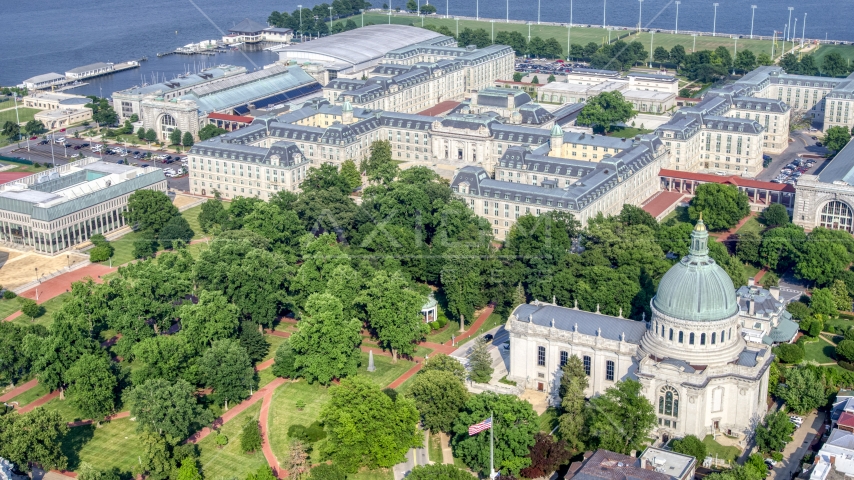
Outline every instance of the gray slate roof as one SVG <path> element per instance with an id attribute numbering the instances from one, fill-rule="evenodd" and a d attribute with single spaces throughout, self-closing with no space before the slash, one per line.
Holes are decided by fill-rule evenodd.
<path id="1" fill-rule="evenodd" d="M 236 33 L 256 33 L 260 32 L 269 26 L 260 23 L 248 18 L 246 18 L 229 30 L 229 32 Z"/>
<path id="2" fill-rule="evenodd" d="M 854 185 L 854 142 L 849 142 L 841 151 L 840 150 L 818 175 L 819 181 L 827 183 L 832 183 L 838 181 L 843 181 L 850 185 Z"/>
<path id="3" fill-rule="evenodd" d="M 89 64 L 84 66 L 73 68 L 65 72 L 68 74 L 71 73 L 83 73 L 88 71 L 102 68 L 107 67 L 111 67 L 111 64 L 106 63 L 102 62 L 96 62 L 98 63 Z"/>
<path id="4" fill-rule="evenodd" d="M 566 331 L 575 331 L 582 334 L 592 336 L 599 336 L 611 340 L 622 340 L 629 343 L 639 344 L 641 339 L 647 328 L 646 323 L 629 319 L 623 319 L 616 317 L 547 304 L 523 304 L 518 306 L 513 313 L 519 321 L 526 322 L 530 321 L 536 325 L 550 327 L 554 320 L 554 328 Z"/>

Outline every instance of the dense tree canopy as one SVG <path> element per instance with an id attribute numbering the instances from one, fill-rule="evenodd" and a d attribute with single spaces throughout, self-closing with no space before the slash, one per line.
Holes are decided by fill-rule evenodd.
<path id="1" fill-rule="evenodd" d="M 725 185 L 714 183 L 706 183 L 697 187 L 694 198 L 690 201 L 689 210 L 690 218 L 696 221 L 702 212 L 704 222 L 709 230 L 716 231 L 730 229 L 750 213 L 749 201 L 746 193 L 740 191 L 734 185 Z"/>
<path id="2" fill-rule="evenodd" d="M 641 451 L 656 420 L 656 416 L 652 405 L 647 398 L 640 393 L 641 384 L 633 380 L 626 380 L 617 383 L 608 389 L 601 395 L 591 399 L 588 411 L 588 424 L 587 428 L 591 443 L 599 448 L 604 448 L 615 452 L 627 454 L 634 450 Z"/>

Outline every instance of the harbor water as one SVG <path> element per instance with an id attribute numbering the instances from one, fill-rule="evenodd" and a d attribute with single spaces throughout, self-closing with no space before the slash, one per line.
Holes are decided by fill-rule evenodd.
<path id="1" fill-rule="evenodd" d="M 182 73 L 218 64 L 235 64 L 252 70 L 274 61 L 277 55 L 264 51 L 231 51 L 214 55 L 171 55 L 158 58 L 155 54 L 205 40 L 220 39 L 229 28 L 246 17 L 263 23 L 272 10 L 293 12 L 300 1 L 307 8 L 306 0 L 254 0 L 248 3 L 229 0 L 149 0 L 135 3 L 115 0 L 42 0 L 38 2 L 6 2 L 0 12 L 4 48 L 0 50 L 0 85 L 15 85 L 27 78 L 49 72 L 63 73 L 68 69 L 96 62 L 121 62 L 148 57 L 140 68 L 92 79 L 84 86 L 73 89 L 68 93 L 109 95 L 114 91 L 153 81 L 169 80 Z M 849 19 L 854 18 L 854 0 L 720 0 L 715 21 L 713 0 L 682 0 L 679 9 L 679 30 L 712 31 L 714 22 L 717 32 L 749 35 L 751 24 L 751 3 L 756 5 L 754 34 L 771 35 L 773 30 L 782 31 L 789 20 L 788 6 L 793 6 L 792 23 L 798 18 L 796 35 L 800 37 L 806 12 L 806 37 L 854 42 L 854 32 Z M 638 24 L 640 2 L 636 0 L 478 0 L 431 0 L 443 16 L 447 6 L 451 15 L 479 16 L 486 18 L 505 18 L 508 3 L 510 19 L 537 21 L 538 10 L 542 21 L 568 22 L 570 1 L 573 6 L 573 23 L 602 25 L 604 6 L 608 25 L 629 26 Z M 644 27 L 673 29 L 676 21 L 675 0 L 643 0 L 642 22 Z M 391 0 L 392 7 L 403 6 L 406 0 Z M 389 0 L 376 0 L 375 8 Z"/>

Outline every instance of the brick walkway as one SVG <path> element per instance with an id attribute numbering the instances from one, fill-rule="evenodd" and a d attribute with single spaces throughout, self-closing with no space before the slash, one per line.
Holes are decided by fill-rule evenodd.
<path id="1" fill-rule="evenodd" d="M 130 415 L 130 411 L 123 411 L 106 417 L 104 421 L 107 421 L 124 418 L 128 418 Z M 70 428 L 94 424 L 96 421 L 89 419 L 86 420 L 77 421 L 73 422 L 69 422 L 68 425 Z"/>
<path id="2" fill-rule="evenodd" d="M 389 384 L 388 388 L 394 389 L 399 387 L 407 380 L 417 373 L 423 367 L 423 363 L 419 362 L 412 367 L 391 383 Z"/>
<path id="3" fill-rule="evenodd" d="M 279 464 L 278 460 L 272 450 L 269 439 L 269 428 L 268 423 L 269 411 L 274 389 L 263 396 L 260 414 L 260 423 L 262 439 L 262 449 L 264 456 L 274 475 L 278 478 L 283 478 L 287 476 L 287 472 L 283 471 Z"/>
<path id="4" fill-rule="evenodd" d="M 38 383 L 38 379 L 33 379 L 29 381 L 0 396 L 0 402 L 4 402 L 8 401 L 17 396 L 35 387 Z"/>
<path id="5" fill-rule="evenodd" d="M 756 217 L 756 213 L 752 213 L 744 218 L 734 227 L 726 232 L 723 232 L 718 235 L 716 239 L 719 242 L 725 242 L 731 240 L 735 240 L 735 236 L 737 231 L 748 221 L 752 218 Z"/>
<path id="6" fill-rule="evenodd" d="M 20 294 L 23 297 L 36 300 L 36 290 L 38 290 L 38 303 L 42 303 L 70 290 L 72 283 L 91 277 L 96 283 L 101 283 L 102 279 L 98 277 L 117 271 L 117 267 L 110 268 L 110 267 L 98 264 L 92 264 L 78 269 L 55 277 L 43 282 L 37 286 Z"/>
<path id="7" fill-rule="evenodd" d="M 19 409 L 15 410 L 20 414 L 24 414 L 29 412 L 36 408 L 45 404 L 54 399 L 59 397 L 61 391 L 57 390 L 55 391 L 43 396 Z"/>

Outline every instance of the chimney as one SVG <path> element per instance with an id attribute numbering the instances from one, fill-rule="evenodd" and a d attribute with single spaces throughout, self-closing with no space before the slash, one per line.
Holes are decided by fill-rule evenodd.
<path id="1" fill-rule="evenodd" d="M 780 287 L 778 286 L 773 286 L 769 288 L 769 291 L 771 295 L 775 300 L 779 300 L 780 291 Z"/>
<path id="2" fill-rule="evenodd" d="M 751 287 L 754 286 L 755 282 L 755 281 L 754 277 L 750 277 L 747 282 L 747 286 Z"/>
<path id="3" fill-rule="evenodd" d="M 751 299 L 748 300 L 748 314 L 752 316 L 753 315 L 755 314 L 755 300 L 751 298 Z"/>
<path id="4" fill-rule="evenodd" d="M 646 469 L 647 465 L 647 460 L 646 458 L 642 456 L 640 459 L 640 468 L 642 469 Z"/>

